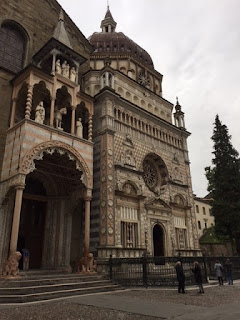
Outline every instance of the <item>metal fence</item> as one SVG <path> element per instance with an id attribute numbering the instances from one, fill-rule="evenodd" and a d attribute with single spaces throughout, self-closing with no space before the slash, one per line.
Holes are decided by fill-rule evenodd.
<path id="1" fill-rule="evenodd" d="M 146 257 L 144 256 L 140 258 L 110 258 L 108 262 L 109 266 L 109 278 L 125 286 L 177 286 L 176 272 L 175 267 L 177 261 L 181 261 L 185 275 L 185 282 L 187 286 L 195 283 L 194 276 L 192 270 L 194 261 L 198 261 L 199 265 L 201 269 L 203 282 L 206 283 L 210 279 L 216 279 L 215 274 L 214 265 L 218 259 L 224 267 L 227 258 L 231 260 L 233 267 L 233 278 L 238 280 L 240 273 L 240 257 L 168 257 Z"/>

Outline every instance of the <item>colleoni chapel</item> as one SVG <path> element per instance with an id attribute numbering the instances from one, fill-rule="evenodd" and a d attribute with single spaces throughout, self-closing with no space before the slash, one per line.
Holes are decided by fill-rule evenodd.
<path id="1" fill-rule="evenodd" d="M 81 257 L 91 252 L 96 257 L 99 264 L 110 257 L 141 257 L 144 253 L 153 256 L 191 256 L 200 254 L 194 209 L 187 143 L 189 132 L 185 129 L 184 114 L 178 101 L 175 106 L 164 98 L 162 90 L 162 74 L 155 70 L 151 56 L 141 47 L 117 29 L 117 24 L 108 8 L 104 18 L 100 23 L 100 29 L 87 39 L 55 0 L 23 1 L 0 0 L 0 112 L 0 267 L 11 253 L 27 248 L 30 254 L 29 269 L 46 269 L 73 270 Z"/>

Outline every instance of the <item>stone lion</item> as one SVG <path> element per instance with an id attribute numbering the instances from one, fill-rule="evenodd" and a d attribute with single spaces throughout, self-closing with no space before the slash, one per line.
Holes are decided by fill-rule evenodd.
<path id="1" fill-rule="evenodd" d="M 10 254 L 9 258 L 4 262 L 3 266 L 3 270 L 2 272 L 3 276 L 13 276 L 15 277 L 19 275 L 19 271 L 18 264 L 19 266 L 19 261 L 21 258 L 22 254 L 18 251 L 15 252 Z"/>
<path id="2" fill-rule="evenodd" d="M 87 256 L 80 259 L 78 265 L 78 272 L 92 272 L 96 270 L 96 259 L 95 261 L 92 253 L 88 253 L 88 255 Z"/>

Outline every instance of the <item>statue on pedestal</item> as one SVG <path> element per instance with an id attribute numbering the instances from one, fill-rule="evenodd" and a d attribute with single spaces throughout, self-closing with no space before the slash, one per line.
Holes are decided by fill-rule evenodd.
<path id="1" fill-rule="evenodd" d="M 65 77 L 69 78 L 69 71 L 70 67 L 68 63 L 66 62 L 68 61 L 64 61 L 62 65 L 62 75 Z"/>
<path id="2" fill-rule="evenodd" d="M 62 125 L 62 117 L 63 113 L 65 116 L 67 113 L 67 108 L 65 107 L 60 109 L 56 108 L 55 109 L 54 115 L 55 123 L 55 127 L 60 130 L 63 130 Z"/>
<path id="3" fill-rule="evenodd" d="M 77 122 L 76 120 L 76 136 L 80 138 L 84 137 L 83 136 L 83 126 L 81 120 L 81 118 L 79 118 Z"/>
<path id="4" fill-rule="evenodd" d="M 56 62 L 56 64 L 55 69 L 57 74 L 61 74 L 62 73 L 62 69 L 60 61 L 60 60 L 59 58 Z"/>
<path id="5" fill-rule="evenodd" d="M 43 105 L 43 101 L 40 101 L 35 110 L 35 122 L 42 124 L 44 123 L 45 117 L 45 109 Z"/>
<path id="6" fill-rule="evenodd" d="M 70 80 L 74 82 L 76 81 L 76 72 L 75 67 L 72 67 L 70 71 Z"/>

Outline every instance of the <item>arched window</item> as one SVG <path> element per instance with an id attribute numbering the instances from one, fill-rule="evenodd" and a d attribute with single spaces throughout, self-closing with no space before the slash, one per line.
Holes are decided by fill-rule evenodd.
<path id="1" fill-rule="evenodd" d="M 3 67 L 16 73 L 20 71 L 23 67 L 25 55 L 26 39 L 20 29 L 15 25 L 11 23 L 4 23 L 0 29 L 0 67 Z"/>

